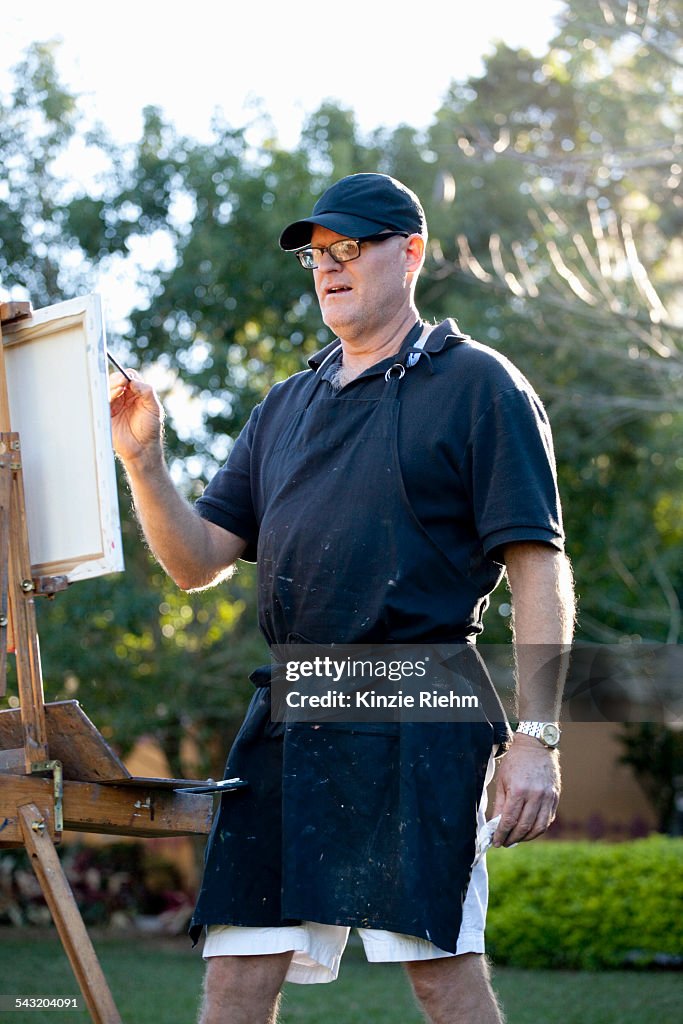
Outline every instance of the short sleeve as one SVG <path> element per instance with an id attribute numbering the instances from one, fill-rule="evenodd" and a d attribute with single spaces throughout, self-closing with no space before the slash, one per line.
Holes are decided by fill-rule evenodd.
<path id="1" fill-rule="evenodd" d="M 518 387 L 500 392 L 479 418 L 472 431 L 469 447 L 470 481 L 476 528 L 485 552 L 489 556 L 504 545 L 515 541 L 536 541 L 549 544 L 559 550 L 563 549 L 564 537 L 551 430 L 542 403 L 532 390 Z"/>
<path id="2" fill-rule="evenodd" d="M 248 561 L 256 561 L 256 548 L 259 530 L 253 502 L 251 473 L 253 441 L 261 406 L 254 408 L 248 421 L 236 440 L 227 461 L 216 473 L 195 505 L 201 517 L 244 539 L 248 544 L 241 558 Z"/>

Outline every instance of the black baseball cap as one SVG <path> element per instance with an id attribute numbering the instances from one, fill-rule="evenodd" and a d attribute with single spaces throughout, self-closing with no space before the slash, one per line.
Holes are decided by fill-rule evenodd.
<path id="1" fill-rule="evenodd" d="M 279 240 L 280 247 L 288 252 L 310 244 L 313 225 L 320 225 L 345 236 L 361 239 L 388 229 L 426 236 L 426 220 L 422 206 L 417 196 L 401 182 L 388 175 L 376 173 L 358 173 L 342 178 L 326 190 L 316 203 L 311 216 L 288 225 L 283 231 Z"/>

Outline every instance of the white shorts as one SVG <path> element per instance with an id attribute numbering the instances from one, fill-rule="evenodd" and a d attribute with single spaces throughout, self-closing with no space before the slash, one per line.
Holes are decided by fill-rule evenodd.
<path id="1" fill-rule="evenodd" d="M 351 929 L 345 926 L 303 922 L 296 926 L 270 927 L 250 927 L 226 925 L 212 925 L 208 927 L 202 955 L 205 960 L 216 956 L 257 955 L 295 951 L 285 979 L 292 983 L 311 984 L 335 981 L 337 977 L 341 960 Z M 484 934 L 488 897 L 488 880 L 485 861 L 483 856 L 473 867 L 463 907 L 462 921 L 455 953 L 444 951 L 425 939 L 377 929 L 357 928 L 368 962 L 401 962 L 441 958 L 466 953 L 484 953 Z M 487 802 L 487 787 L 493 776 L 495 765 L 493 755 L 489 762 L 483 793 L 477 816 L 477 829 L 484 825 Z"/>

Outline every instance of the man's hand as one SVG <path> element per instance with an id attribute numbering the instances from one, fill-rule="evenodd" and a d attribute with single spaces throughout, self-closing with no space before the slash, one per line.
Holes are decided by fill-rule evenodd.
<path id="1" fill-rule="evenodd" d="M 557 751 L 546 748 L 535 738 L 520 734 L 516 736 L 510 749 L 503 757 L 498 772 L 495 800 L 492 817 L 501 814 L 501 819 L 493 838 L 493 846 L 508 846 L 521 841 L 531 840 L 545 832 L 555 817 L 561 789 L 559 758 Z"/>
<path id="2" fill-rule="evenodd" d="M 125 463 L 137 459 L 153 448 L 155 453 L 161 451 L 161 438 L 163 419 L 163 410 L 153 389 L 142 381 L 134 370 L 126 370 L 132 380 L 127 381 L 123 374 L 117 372 L 110 376 L 109 381 L 113 444 L 116 452 Z"/>
<path id="3" fill-rule="evenodd" d="M 136 513 L 150 548 L 162 566 L 182 589 L 191 590 L 207 587 L 225 577 L 246 548 L 246 540 L 202 518 L 195 509 L 177 492 L 164 461 L 162 442 L 163 410 L 154 390 L 142 381 L 134 370 L 127 370 L 130 381 L 120 372 L 110 376 L 110 402 L 114 448 L 124 463 Z"/>

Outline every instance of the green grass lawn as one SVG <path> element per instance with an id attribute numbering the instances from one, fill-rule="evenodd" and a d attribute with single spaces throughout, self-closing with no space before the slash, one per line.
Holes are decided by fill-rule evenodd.
<path id="1" fill-rule="evenodd" d="M 615 972 L 593 973 L 512 970 L 502 968 L 495 971 L 495 986 L 505 1006 L 509 1024 L 651 1024 L 677 1024 L 681 1021 L 682 993 L 681 974 L 650 972 Z M 199 948 L 192 950 L 189 941 L 101 935 L 93 937 L 100 960 L 125 1024 L 194 1024 L 203 970 Z M 346 952 L 338 981 L 330 985 L 286 986 L 281 1024 L 418 1024 L 422 1021 L 401 968 L 396 965 L 367 965 L 358 945 L 352 943 Z M 55 931 L 0 929 L 0 995 L 81 995 Z M 0 1014 L 0 1020 L 9 1024 L 87 1024 L 89 1018 L 85 1010 L 75 1013 L 71 1011 L 15 1011 Z"/>

